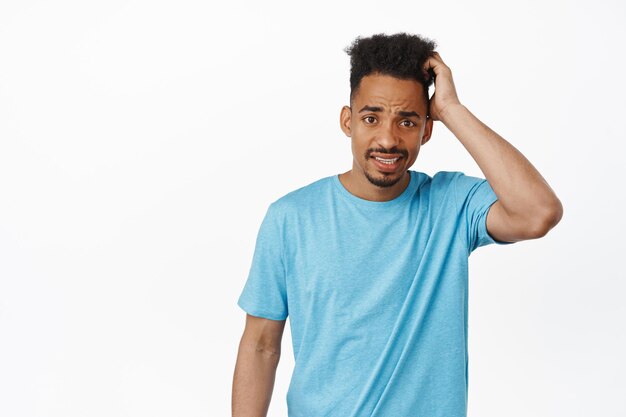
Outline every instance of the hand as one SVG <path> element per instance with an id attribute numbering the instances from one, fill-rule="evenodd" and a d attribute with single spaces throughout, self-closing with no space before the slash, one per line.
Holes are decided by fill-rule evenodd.
<path id="1" fill-rule="evenodd" d="M 430 100 L 430 117 L 434 120 L 441 120 L 446 110 L 450 106 L 460 105 L 461 104 L 458 98 L 454 84 L 450 68 L 443 62 L 438 52 L 434 52 L 426 61 L 424 65 L 424 69 L 427 73 L 431 68 L 435 75 L 435 90 L 433 95 Z"/>

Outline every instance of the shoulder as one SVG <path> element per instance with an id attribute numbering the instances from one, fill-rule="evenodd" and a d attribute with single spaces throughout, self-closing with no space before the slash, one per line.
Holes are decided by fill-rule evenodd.
<path id="1" fill-rule="evenodd" d="M 432 177 L 432 181 L 433 185 L 440 186 L 438 187 L 449 185 L 467 176 L 463 172 L 457 171 L 440 171 L 435 173 Z"/>
<path id="2" fill-rule="evenodd" d="M 467 175 L 460 171 L 440 171 L 431 176 L 428 176 L 424 182 L 424 192 L 430 196 L 431 200 L 456 206 L 464 204 L 463 202 L 475 195 L 489 198 L 489 196 L 482 196 L 486 193 L 489 193 L 490 189 L 486 179 Z"/>
<path id="3" fill-rule="evenodd" d="M 435 174 L 432 179 L 433 187 L 449 190 L 461 194 L 466 194 L 487 182 L 488 181 L 484 178 L 468 175 L 459 171 L 440 171 Z"/>
<path id="4" fill-rule="evenodd" d="M 420 186 L 428 185 L 432 187 L 436 187 L 439 188 L 451 185 L 453 183 L 464 177 L 468 177 L 462 172 L 458 171 L 440 171 L 436 172 L 432 175 L 417 171 L 414 171 L 417 176 L 419 180 Z"/>
<path id="5" fill-rule="evenodd" d="M 421 186 L 428 186 L 430 194 L 446 194 L 450 192 L 454 192 L 460 182 L 461 183 L 472 177 L 466 176 L 463 172 L 457 171 L 438 171 L 431 176 L 424 174 L 424 178 L 421 182 Z"/>
<path id="6" fill-rule="evenodd" d="M 274 212 L 276 216 L 283 217 L 290 214 L 294 214 L 316 203 L 318 203 L 323 196 L 329 193 L 332 187 L 333 176 L 327 176 L 314 181 L 310 183 L 291 191 L 275 200 L 270 205 L 270 210 Z"/>

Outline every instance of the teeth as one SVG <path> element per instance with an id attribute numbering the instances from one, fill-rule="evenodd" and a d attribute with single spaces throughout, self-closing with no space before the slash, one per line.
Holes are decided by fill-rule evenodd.
<path id="1" fill-rule="evenodd" d="M 396 162 L 399 158 L 398 157 L 391 159 L 386 159 L 378 157 L 375 157 L 375 159 L 383 163 L 388 164 L 392 164 Z"/>

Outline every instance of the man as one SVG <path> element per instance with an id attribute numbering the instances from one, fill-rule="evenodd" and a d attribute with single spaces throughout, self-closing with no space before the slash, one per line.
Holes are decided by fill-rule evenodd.
<path id="1" fill-rule="evenodd" d="M 311 183 L 276 200 L 269 207 L 258 233 L 250 274 L 237 303 L 247 314 L 234 374 L 232 404 L 234 417 L 265 416 L 270 402 L 286 316 L 290 316 L 295 365 L 287 396 L 289 417 L 466 417 L 468 384 L 467 323 L 468 257 L 475 248 L 492 243 L 504 244 L 542 237 L 562 219 L 562 204 L 541 175 L 519 151 L 476 118 L 458 99 L 451 72 L 434 48 L 434 41 L 402 33 L 356 39 L 346 51 L 351 57 L 351 104 L 340 109 L 341 130 L 351 139 L 353 158 L 352 170 Z M 467 176 L 460 172 L 437 172 L 433 177 L 409 169 L 416 160 L 421 146 L 430 139 L 434 121 L 440 121 L 457 137 L 479 166 L 487 179 Z M 434 95 L 428 99 L 428 88 L 434 79 Z"/>

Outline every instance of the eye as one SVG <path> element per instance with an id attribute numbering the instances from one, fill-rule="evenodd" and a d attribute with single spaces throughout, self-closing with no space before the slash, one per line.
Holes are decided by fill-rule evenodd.
<path id="1" fill-rule="evenodd" d="M 362 119 L 364 120 L 366 124 L 371 124 L 375 123 L 376 119 L 374 116 L 366 116 Z"/>
<path id="2" fill-rule="evenodd" d="M 405 120 L 400 123 L 403 124 L 404 127 L 413 127 L 417 125 L 412 121 L 410 120 Z M 408 124 L 408 125 L 406 124 L 407 122 Z"/>

